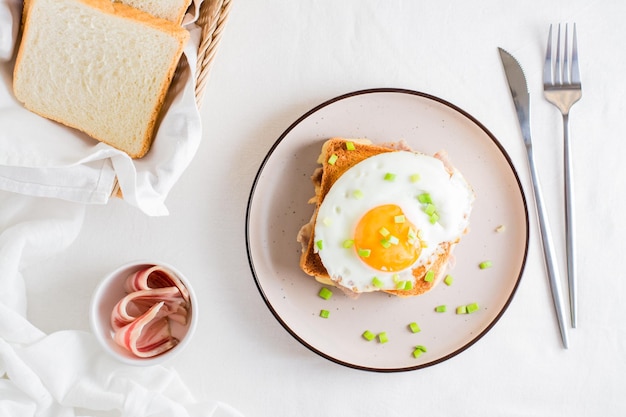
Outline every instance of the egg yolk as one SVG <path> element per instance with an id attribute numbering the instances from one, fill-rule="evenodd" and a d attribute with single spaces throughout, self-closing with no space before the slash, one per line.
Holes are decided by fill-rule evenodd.
<path id="1" fill-rule="evenodd" d="M 367 212 L 359 221 L 356 228 L 354 238 L 354 246 L 360 259 L 372 268 L 381 271 L 400 271 L 408 268 L 416 262 L 421 252 L 421 243 L 417 235 L 417 228 L 407 220 L 401 208 L 396 205 L 390 204 L 376 207 Z"/>

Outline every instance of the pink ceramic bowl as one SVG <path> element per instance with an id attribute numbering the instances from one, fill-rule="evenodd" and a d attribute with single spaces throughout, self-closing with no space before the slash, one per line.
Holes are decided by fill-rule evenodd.
<path id="1" fill-rule="evenodd" d="M 94 293 L 91 301 L 90 316 L 90 322 L 91 328 L 97 339 L 107 353 L 123 363 L 139 366 L 144 366 L 158 364 L 170 359 L 182 351 L 189 342 L 196 328 L 198 316 L 197 300 L 194 292 L 188 280 L 182 273 L 172 266 L 162 262 L 148 261 L 137 261 L 120 266 L 105 277 L 98 286 Z M 124 288 L 124 284 L 128 276 L 139 270 L 150 267 L 154 265 L 163 266 L 176 275 L 186 287 L 190 298 L 190 306 L 186 325 L 170 321 L 172 335 L 178 339 L 179 343 L 169 350 L 151 358 L 144 358 L 136 356 L 129 350 L 117 344 L 114 339 L 114 332 L 111 325 L 111 314 L 117 303 L 127 294 Z"/>

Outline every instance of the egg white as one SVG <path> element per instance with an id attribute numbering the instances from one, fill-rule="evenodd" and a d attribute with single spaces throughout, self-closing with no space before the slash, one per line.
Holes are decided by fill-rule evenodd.
<path id="1" fill-rule="evenodd" d="M 336 180 L 319 207 L 314 229 L 314 240 L 322 242 L 322 249 L 316 249 L 331 279 L 340 285 L 356 292 L 368 292 L 384 289 L 395 290 L 394 273 L 400 281 L 414 280 L 412 270 L 431 261 L 439 245 L 444 242 L 454 242 L 463 235 L 468 225 L 474 194 L 464 177 L 456 170 L 451 174 L 440 159 L 423 154 L 404 151 L 398 151 L 379 154 L 363 160 L 349 169 Z M 405 270 L 393 272 L 380 271 L 364 263 L 358 256 L 354 248 L 345 248 L 343 244 L 347 239 L 351 239 L 361 217 L 372 208 L 387 204 L 394 204 L 400 207 L 409 221 L 421 232 L 421 239 L 427 244 L 414 264 Z M 436 223 L 432 224 L 417 198 L 422 192 L 430 195 L 440 217 Z M 383 283 L 383 287 L 376 287 L 371 283 L 374 276 Z M 395 174 L 395 181 L 384 180 L 387 173 Z M 362 198 L 355 198 L 354 190 L 362 192 Z M 412 181 L 414 174 L 420 175 L 418 180 Z"/>

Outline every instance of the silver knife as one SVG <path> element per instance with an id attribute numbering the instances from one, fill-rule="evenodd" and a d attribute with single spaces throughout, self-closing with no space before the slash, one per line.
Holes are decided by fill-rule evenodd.
<path id="1" fill-rule="evenodd" d="M 530 118 L 530 98 L 525 76 L 521 67 L 517 60 L 502 48 L 498 48 L 512 97 L 528 156 L 534 195 L 537 208 L 544 258 L 548 274 L 553 301 L 564 348 L 568 349 L 568 339 L 564 316 L 564 310 L 561 291 L 561 282 L 558 272 L 554 250 L 540 186 L 535 166 L 531 139 Z"/>

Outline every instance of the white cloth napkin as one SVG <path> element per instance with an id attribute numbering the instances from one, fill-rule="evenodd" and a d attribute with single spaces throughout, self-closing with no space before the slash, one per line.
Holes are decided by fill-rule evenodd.
<path id="1" fill-rule="evenodd" d="M 134 161 L 124 153 L 104 144 L 100 143 L 73 129 L 68 128 L 27 111 L 14 97 L 12 91 L 12 74 L 22 7 L 22 0 L 0 0 L 0 189 L 35 196 L 52 197 L 81 203 L 104 204 L 108 202 L 117 179 L 125 201 L 150 215 L 164 215 L 168 213 L 164 202 L 168 193 L 188 165 L 195 154 L 202 136 L 201 120 L 195 101 L 195 73 L 200 35 L 200 30 L 195 23 L 201 1 L 195 0 L 193 6 L 185 17 L 184 24 L 191 34 L 191 38 L 185 49 L 183 58 L 188 64 L 180 77 L 174 81 L 164 107 L 164 116 L 148 156 Z"/>
<path id="2" fill-rule="evenodd" d="M 67 330 L 46 335 L 30 323 L 26 317 L 26 293 L 21 271 L 25 267 L 62 251 L 73 241 L 81 230 L 86 205 L 51 198 L 42 205 L 42 197 L 32 197 L 0 191 L 0 296 L 0 416 L 70 417 L 108 412 L 124 417 L 161 416 L 176 417 L 238 417 L 242 414 L 223 403 L 214 400 L 196 401 L 175 371 L 162 366 L 138 367 L 122 364 L 109 357 L 97 343 L 94 336 L 87 332 Z"/>
<path id="3" fill-rule="evenodd" d="M 242 414 L 223 403 L 214 400 L 196 401 L 174 370 L 159 366 L 137 368 L 119 363 L 104 353 L 91 333 L 67 329 L 47 335 L 30 323 L 26 316 L 27 306 L 26 288 L 21 272 L 25 267 L 64 250 L 75 238 L 81 229 L 86 207 L 84 203 L 103 204 L 109 200 L 116 176 L 126 201 L 150 215 L 166 215 L 164 201 L 169 191 L 195 154 L 201 135 L 201 123 L 194 96 L 196 52 L 199 40 L 199 30 L 194 24 L 200 2 L 196 0 L 184 21 L 192 37 L 185 51 L 188 66 L 172 88 L 165 115 L 152 148 L 147 157 L 134 162 L 122 152 L 92 140 L 81 134 L 28 112 L 13 98 L 11 75 L 23 0 L 0 0 L 0 289 L 0 416 L 73 417 L 105 413 L 127 417 L 155 416 L 182 417 L 238 417 Z"/>

